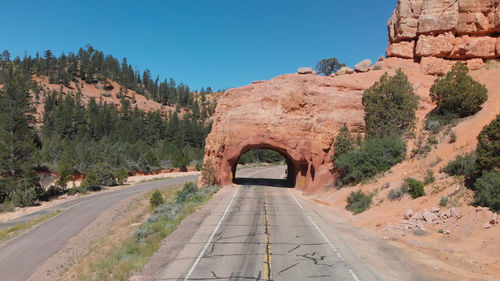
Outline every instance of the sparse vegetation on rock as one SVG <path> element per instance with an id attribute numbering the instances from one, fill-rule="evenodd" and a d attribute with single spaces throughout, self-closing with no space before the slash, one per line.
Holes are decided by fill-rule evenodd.
<path id="1" fill-rule="evenodd" d="M 335 72 L 342 67 L 346 66 L 346 64 L 342 63 L 339 62 L 337 58 L 333 57 L 328 59 L 323 59 L 319 62 L 317 64 L 315 68 L 319 74 L 320 72 L 326 76 L 327 76 Z"/>

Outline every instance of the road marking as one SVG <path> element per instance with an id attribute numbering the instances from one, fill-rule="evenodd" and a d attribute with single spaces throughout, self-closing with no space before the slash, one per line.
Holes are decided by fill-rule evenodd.
<path id="1" fill-rule="evenodd" d="M 351 274 L 355 281 L 360 281 L 354 272 L 350 269 L 347 270 L 351 273 Z"/>
<path id="2" fill-rule="evenodd" d="M 265 238 L 265 245 L 264 266 L 264 278 L 267 278 L 267 280 L 273 280 L 272 277 L 272 256 L 270 238 L 270 230 L 269 215 L 266 192 L 264 188 L 264 201 L 265 221 L 265 225 L 264 229 L 265 233 L 264 240 Z"/>
<path id="3" fill-rule="evenodd" d="M 292 197 L 295 201 L 301 210 L 302 209 L 303 209 L 302 205 L 301 205 L 297 199 L 296 200 L 295 195 L 294 197 L 292 193 Z"/>
<path id="4" fill-rule="evenodd" d="M 310 216 L 304 213 L 304 214 L 310 221 L 312 223 L 323 238 L 333 250 L 336 254 L 339 259 L 343 260 L 342 256 L 341 255 L 336 248 L 327 237 L 319 227 Z M 360 281 L 354 272 L 350 269 L 348 269 L 348 270 L 352 276 L 355 281 Z M 302 206 L 292 193 L 290 191 L 290 194 L 297 204 L 302 210 L 304 210 Z"/>
<path id="5" fill-rule="evenodd" d="M 238 188 L 233 195 L 233 196 L 225 210 L 216 227 L 202 250 L 192 266 L 188 272 L 184 279 L 184 281 L 188 280 L 197 265 L 201 259 L 219 228 L 228 211 L 231 206 L 234 199 L 239 190 L 239 188 Z"/>

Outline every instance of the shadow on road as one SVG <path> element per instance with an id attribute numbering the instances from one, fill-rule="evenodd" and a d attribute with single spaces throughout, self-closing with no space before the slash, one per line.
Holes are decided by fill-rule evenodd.
<path id="1" fill-rule="evenodd" d="M 278 179 L 258 178 L 235 178 L 233 181 L 234 183 L 242 185 L 249 185 L 268 186 L 290 188 L 291 188 L 291 186 L 288 180 L 284 179 Z"/>

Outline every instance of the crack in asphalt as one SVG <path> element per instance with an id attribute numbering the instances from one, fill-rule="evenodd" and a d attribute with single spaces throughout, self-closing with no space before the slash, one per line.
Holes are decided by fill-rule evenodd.
<path id="1" fill-rule="evenodd" d="M 312 252 L 314 253 L 308 253 L 301 255 L 295 255 L 298 257 L 302 257 L 313 262 L 315 266 L 316 265 L 322 265 L 330 267 L 332 267 L 335 265 L 323 263 L 319 263 L 319 261 L 324 261 L 326 257 L 327 256 L 319 256 L 319 258 L 314 257 L 316 254 L 316 252 Z"/>

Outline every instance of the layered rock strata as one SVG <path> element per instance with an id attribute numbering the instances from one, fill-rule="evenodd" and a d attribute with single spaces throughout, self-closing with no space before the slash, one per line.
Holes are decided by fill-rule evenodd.
<path id="1" fill-rule="evenodd" d="M 388 22 L 389 44 L 386 53 L 387 57 L 397 57 L 422 61 L 422 69 L 429 74 L 441 74 L 458 60 L 468 61 L 476 59 L 470 64 L 474 67 L 480 67 L 479 59 L 483 60 L 500 57 L 500 0 L 399 0 L 396 9 Z"/>

